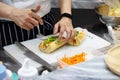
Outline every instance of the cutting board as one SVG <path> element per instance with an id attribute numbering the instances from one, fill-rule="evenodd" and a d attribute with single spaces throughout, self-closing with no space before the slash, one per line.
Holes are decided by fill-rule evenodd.
<path id="1" fill-rule="evenodd" d="M 86 51 L 88 53 L 92 53 L 89 51 L 96 49 L 97 49 L 111 45 L 110 44 L 110 43 L 103 39 L 87 31 L 86 32 L 86 36 L 84 41 L 78 46 L 72 46 L 66 45 L 60 48 L 51 54 L 46 54 L 40 51 L 38 45 L 39 47 L 39 45 L 42 40 L 41 40 L 38 38 L 22 42 L 21 43 L 32 51 L 40 57 L 44 59 L 46 61 L 51 64 L 57 62 L 57 57 L 63 54 L 71 54 L 69 53 L 73 54 L 77 53 L 81 51 L 82 53 L 82 51 Z M 4 48 L 8 53 L 11 57 L 21 64 L 22 64 L 24 60 L 24 59 L 27 57 L 23 55 L 24 52 L 19 49 L 15 44 L 10 45 L 4 47 Z M 30 65 L 37 67 L 38 67 L 42 66 L 36 62 L 32 60 L 30 60 Z M 82 28 L 78 27 L 79 28 L 75 28 L 81 31 L 82 30 L 83 30 Z"/>

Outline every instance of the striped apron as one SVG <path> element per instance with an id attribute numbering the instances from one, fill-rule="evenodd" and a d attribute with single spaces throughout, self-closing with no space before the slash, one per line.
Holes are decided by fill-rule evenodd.
<path id="1" fill-rule="evenodd" d="M 8 45 L 15 43 L 13 42 L 17 41 L 19 42 L 28 40 L 36 38 L 36 36 L 39 32 L 44 35 L 48 35 L 53 33 L 53 28 L 56 21 L 55 22 L 54 13 L 53 11 L 50 11 L 48 14 L 43 17 L 42 17 L 44 24 L 45 25 L 39 25 L 39 29 L 38 27 L 36 27 L 33 29 L 32 29 L 29 31 L 22 29 L 15 24 L 14 22 L 10 21 L 6 21 L 0 20 L 0 48 L 4 48 L 2 47 Z"/>

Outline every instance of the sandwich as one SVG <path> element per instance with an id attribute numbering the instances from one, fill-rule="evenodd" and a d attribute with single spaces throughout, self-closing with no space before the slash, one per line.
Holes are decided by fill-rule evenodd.
<path id="1" fill-rule="evenodd" d="M 83 31 L 77 31 L 76 29 L 76 33 L 75 36 L 71 39 L 69 40 L 68 44 L 71 45 L 76 46 L 80 45 L 80 43 L 84 40 L 85 36 L 85 32 Z"/>
<path id="2" fill-rule="evenodd" d="M 62 41 L 58 41 L 58 36 L 51 36 L 41 42 L 39 45 L 39 48 L 42 52 L 47 53 L 51 53 L 61 47 L 66 44 L 64 36 L 61 40 Z"/>

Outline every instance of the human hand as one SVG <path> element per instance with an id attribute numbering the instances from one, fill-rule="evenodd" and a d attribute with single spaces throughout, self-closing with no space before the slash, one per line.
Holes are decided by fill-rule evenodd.
<path id="1" fill-rule="evenodd" d="M 32 29 L 40 23 L 42 25 L 43 25 L 43 21 L 42 21 L 41 17 L 40 17 L 35 13 L 38 12 L 40 10 L 40 6 L 38 6 L 34 9 L 34 13 L 31 9 L 17 9 L 15 8 L 11 11 L 10 18 L 12 20 L 20 27 L 26 30 L 28 30 Z"/>
<path id="2" fill-rule="evenodd" d="M 68 41 L 72 38 L 73 38 L 75 34 L 75 30 L 73 28 L 72 24 L 72 20 L 66 17 L 63 17 L 59 20 L 61 21 L 58 21 L 55 25 L 54 30 L 54 34 L 56 34 L 60 28 L 59 40 L 61 40 L 64 32 L 68 33 L 67 34 L 66 39 L 66 41 Z"/>

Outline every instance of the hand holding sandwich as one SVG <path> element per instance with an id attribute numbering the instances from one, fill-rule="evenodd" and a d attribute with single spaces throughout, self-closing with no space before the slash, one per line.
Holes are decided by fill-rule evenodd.
<path id="1" fill-rule="evenodd" d="M 67 34 L 66 38 L 66 42 L 67 42 L 72 38 L 73 38 L 75 34 L 75 30 L 73 28 L 72 24 L 72 20 L 66 17 L 62 17 L 64 18 L 61 18 L 61 20 L 57 22 L 54 29 L 54 33 L 57 33 L 60 28 L 59 40 L 61 40 L 64 32 L 68 33 Z"/>

